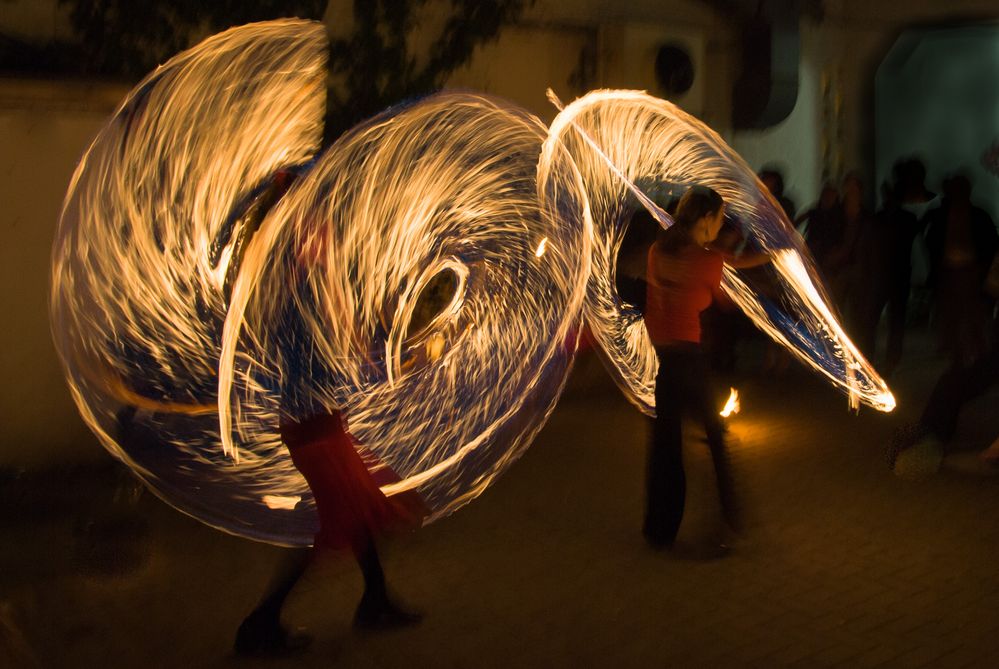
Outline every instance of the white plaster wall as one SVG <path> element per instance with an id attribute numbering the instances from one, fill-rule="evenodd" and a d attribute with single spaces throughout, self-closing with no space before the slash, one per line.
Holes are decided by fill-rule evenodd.
<path id="1" fill-rule="evenodd" d="M 819 50 L 818 27 L 803 21 L 801 35 L 801 57 L 799 69 L 799 89 L 796 104 L 787 119 L 769 129 L 729 133 L 730 144 L 746 161 L 753 170 L 758 172 L 763 166 L 775 165 L 782 169 L 785 182 L 785 194 L 793 200 L 799 211 L 815 201 L 821 186 L 823 163 L 823 136 L 821 98 L 822 57 Z"/>
<path id="2" fill-rule="evenodd" d="M 671 23 L 625 22 L 608 24 L 601 27 L 600 36 L 601 73 L 599 85 L 610 88 L 626 88 L 644 90 L 653 95 L 665 97 L 665 93 L 658 84 L 655 73 L 655 60 L 660 46 L 667 44 L 679 46 L 687 51 L 694 66 L 694 80 L 690 89 L 681 95 L 669 99 L 694 116 L 702 117 L 704 113 L 706 81 L 713 74 L 705 68 L 705 27 L 692 26 L 681 30 Z"/>
<path id="3" fill-rule="evenodd" d="M 557 111 L 546 99 L 546 91 L 550 86 L 565 103 L 593 88 L 620 88 L 645 90 L 654 95 L 664 95 L 655 78 L 654 65 L 659 46 L 669 43 L 686 47 L 695 65 L 695 80 L 690 90 L 671 100 L 692 114 L 702 117 L 705 111 L 707 79 L 716 74 L 706 69 L 704 32 L 696 28 L 680 31 L 667 23 L 607 23 L 592 27 L 550 23 L 530 24 L 508 28 L 497 41 L 481 47 L 471 62 L 453 75 L 448 82 L 448 87 L 482 90 L 504 97 L 523 106 L 549 122 Z M 584 49 L 591 49 L 593 61 L 586 91 L 580 84 L 581 58 Z"/>

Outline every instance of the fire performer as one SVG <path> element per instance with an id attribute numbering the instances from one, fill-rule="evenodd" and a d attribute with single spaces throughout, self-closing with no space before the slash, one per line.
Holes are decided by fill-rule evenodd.
<path id="1" fill-rule="evenodd" d="M 686 480 L 682 459 L 682 416 L 689 409 L 704 425 L 715 469 L 724 519 L 733 531 L 740 530 L 740 514 L 724 437 L 724 426 L 718 414 L 707 362 L 701 348 L 700 314 L 719 296 L 723 264 L 727 261 L 733 267 L 748 267 L 762 264 L 770 260 L 766 254 L 749 254 L 728 258 L 708 246 L 716 239 L 725 215 L 724 201 L 718 193 L 704 186 L 694 186 L 685 193 L 678 204 L 674 225 L 660 232 L 648 255 L 648 290 L 644 315 L 646 328 L 655 347 L 659 361 L 655 387 L 656 417 L 653 428 L 647 475 L 647 501 L 643 532 L 649 545 L 658 549 L 672 549 L 682 518 L 685 504 Z M 714 552 L 722 555 L 728 548 L 722 544 Z"/>
<path id="2" fill-rule="evenodd" d="M 311 564 L 334 551 L 349 549 L 358 563 L 364 582 L 364 591 L 353 618 L 355 629 L 384 629 L 417 624 L 423 616 L 404 607 L 390 595 L 376 545 L 376 537 L 386 531 L 417 528 L 429 511 L 416 491 L 409 491 L 387 497 L 379 487 L 400 480 L 385 463 L 365 463 L 351 437 L 342 410 L 320 400 L 309 390 L 318 379 L 332 376 L 315 354 L 317 333 L 306 325 L 304 314 L 314 311 L 309 290 L 293 291 L 285 306 L 277 327 L 280 352 L 286 364 L 280 387 L 281 399 L 280 435 L 289 452 L 294 465 L 306 480 L 313 495 L 319 519 L 319 529 L 311 549 L 296 548 L 284 558 L 261 601 L 239 627 L 235 642 L 236 653 L 256 655 L 281 654 L 302 649 L 312 641 L 308 635 L 289 632 L 280 620 L 284 602 Z M 303 287 L 323 255 L 311 246 L 299 252 L 295 258 L 298 286 Z M 289 185 L 282 181 L 279 185 L 282 191 Z"/>
<path id="3" fill-rule="evenodd" d="M 406 609 L 390 596 L 375 541 L 375 536 L 387 530 L 418 526 L 425 512 L 415 493 L 386 497 L 358 454 L 339 411 L 317 413 L 299 422 L 290 418 L 282 418 L 281 437 L 288 448 L 294 464 L 306 479 L 313 494 L 319 517 L 319 529 L 312 549 L 294 549 L 281 564 L 270 587 L 254 611 L 243 621 L 236 635 L 235 650 L 241 654 L 278 654 L 304 648 L 312 641 L 308 636 L 289 632 L 281 622 L 281 611 L 288 596 L 309 565 L 331 551 L 349 549 L 357 561 L 364 580 L 364 591 L 354 617 L 354 627 L 362 629 L 385 629 L 415 624 L 421 621 L 421 615 Z"/>

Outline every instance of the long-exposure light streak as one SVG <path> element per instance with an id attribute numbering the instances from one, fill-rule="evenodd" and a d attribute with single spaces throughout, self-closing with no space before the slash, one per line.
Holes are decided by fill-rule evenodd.
<path id="1" fill-rule="evenodd" d="M 656 359 L 639 316 L 615 295 L 613 261 L 632 212 L 646 206 L 664 227 L 672 221 L 644 190 L 710 184 L 725 198 L 753 246 L 775 258 L 765 278 L 726 268 L 724 288 L 761 328 L 848 391 L 850 397 L 889 411 L 895 400 L 840 327 L 800 241 L 747 166 L 712 131 L 668 103 L 634 91 L 597 91 L 563 108 L 548 131 L 538 119 L 504 100 L 468 93 L 443 93 L 393 108 L 353 129 L 320 154 L 327 42 L 322 24 L 288 20 L 243 26 L 212 37 L 159 67 L 132 92 L 89 148 L 70 183 L 53 249 L 52 328 L 76 404 L 100 442 L 170 504 L 221 530 L 273 543 L 306 544 L 317 529 L 312 495 L 279 439 L 280 418 L 302 419 L 317 412 L 343 410 L 362 459 L 387 495 L 416 490 L 428 505 L 428 523 L 472 500 L 519 457 L 550 414 L 565 384 L 585 316 L 618 383 L 638 406 L 650 414 Z"/>
<path id="2" fill-rule="evenodd" d="M 53 251 L 51 318 L 53 334 L 81 415 L 107 450 L 131 467 L 160 497 L 212 526 L 274 542 L 314 531 L 311 496 L 296 514 L 268 512 L 263 496 L 305 497 L 307 487 L 276 438 L 258 441 L 236 467 L 219 449 L 217 373 L 222 327 L 227 309 L 226 283 L 238 272 L 239 252 L 252 230 L 259 187 L 277 171 L 308 161 L 320 147 L 324 109 L 326 38 L 322 25 L 292 20 L 249 25 L 214 36 L 162 65 L 131 92 L 86 152 L 69 186 Z"/>
<path id="3" fill-rule="evenodd" d="M 594 152 L 621 182 L 663 228 L 667 228 L 673 224 L 671 217 L 627 177 L 600 148 L 596 141 L 582 128 L 572 120 L 571 126 Z M 564 105 L 550 87 L 547 91 L 547 97 L 560 112 L 564 111 Z"/>
<path id="4" fill-rule="evenodd" d="M 505 102 L 479 95 L 452 93 L 433 96 L 369 120 L 327 149 L 265 220 L 248 248 L 225 324 L 218 396 L 223 440 L 229 453 L 255 438 L 241 422 L 245 407 L 266 407 L 297 417 L 334 408 L 344 410 L 363 459 L 393 473 L 395 480 L 381 486 L 388 495 L 416 488 L 431 510 L 428 522 L 471 500 L 520 455 L 551 410 L 564 383 L 575 348 L 564 344 L 578 328 L 588 266 L 590 235 L 585 224 L 564 225 L 539 195 L 536 169 L 546 129 L 538 120 Z M 436 276 L 449 271 L 455 275 L 456 292 L 420 332 L 409 331 L 423 292 Z M 308 377 L 297 383 L 288 380 L 298 354 L 288 335 L 287 313 L 301 321 L 311 354 Z M 576 221 L 585 221 L 580 202 L 562 197 L 559 210 Z M 260 385 L 245 385 L 240 379 L 272 379 Z"/>
<path id="5" fill-rule="evenodd" d="M 637 91 L 594 91 L 566 106 L 552 122 L 547 143 L 567 149 L 583 181 L 595 231 L 592 266 L 583 312 L 609 370 L 627 396 L 644 412 L 654 414 L 654 384 L 657 360 L 640 315 L 619 298 L 615 289 L 616 255 L 637 205 L 632 195 L 636 183 L 679 185 L 699 183 L 713 187 L 727 201 L 727 211 L 738 219 L 752 248 L 775 255 L 775 262 L 760 270 L 740 271 L 725 267 L 723 289 L 762 329 L 810 365 L 818 369 L 845 391 L 853 404 L 857 399 L 885 412 L 895 406 L 886 384 L 849 340 L 830 308 L 802 242 L 772 197 L 741 158 L 711 129 L 670 103 Z M 541 164 L 540 175 L 557 182 L 562 174 Z M 660 208 L 654 206 L 650 212 L 655 218 Z"/>

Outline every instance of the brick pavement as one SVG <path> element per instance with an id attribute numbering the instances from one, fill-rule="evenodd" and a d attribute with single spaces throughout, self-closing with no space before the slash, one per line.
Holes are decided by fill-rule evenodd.
<path id="1" fill-rule="evenodd" d="M 730 556 L 714 562 L 687 561 L 647 550 L 639 535 L 646 423 L 585 359 L 562 402 L 526 456 L 479 499 L 443 521 L 387 545 L 385 565 L 399 593 L 429 613 L 419 628 L 383 634 L 356 634 L 349 625 L 361 583 L 349 559 L 336 560 L 313 572 L 294 595 L 285 615 L 318 635 L 313 648 L 292 660 L 246 660 L 229 655 L 234 627 L 256 598 L 281 550 L 223 535 L 177 513 L 148 494 L 114 501 L 112 492 L 132 489 L 104 467 L 35 489 L 43 474 L 0 486 L 8 513 L 0 517 L 0 651 L 21 633 L 41 666 L 66 667 L 574 667 L 992 667 L 999 656 L 999 514 L 999 477 L 973 467 L 973 457 L 958 453 L 937 477 L 917 483 L 896 479 L 884 466 L 883 447 L 893 428 L 917 411 L 939 364 L 918 355 L 900 373 L 897 389 L 903 403 L 897 415 L 848 412 L 844 398 L 812 375 L 794 371 L 780 378 L 742 378 L 743 412 L 731 422 L 733 456 L 749 515 L 747 531 Z M 691 492 L 681 540 L 694 544 L 716 533 L 718 523 L 706 450 L 694 439 L 688 454 Z M 970 407 L 956 441 L 959 449 L 982 446 L 985 435 L 999 433 L 994 393 Z M 94 544 L 94 529 L 110 519 L 118 554 Z"/>

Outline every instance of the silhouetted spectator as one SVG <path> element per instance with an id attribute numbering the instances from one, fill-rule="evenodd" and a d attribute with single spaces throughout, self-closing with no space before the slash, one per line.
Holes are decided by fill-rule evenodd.
<path id="1" fill-rule="evenodd" d="M 841 209 L 844 228 L 841 240 L 830 252 L 828 262 L 831 268 L 832 276 L 828 287 L 840 312 L 852 320 L 856 309 L 856 297 L 865 287 L 859 272 L 858 255 L 859 240 L 863 231 L 870 227 L 873 216 L 863 203 L 863 184 L 858 174 L 850 173 L 843 180 L 841 186 Z"/>
<path id="2" fill-rule="evenodd" d="M 883 207 L 862 231 L 858 242 L 857 259 L 858 272 L 865 285 L 857 294 L 855 323 L 857 344 L 867 357 L 873 359 L 875 354 L 877 328 L 882 312 L 888 307 L 888 337 L 884 373 L 889 377 L 894 371 L 902 357 L 911 279 L 911 262 L 913 241 L 919 232 L 920 225 L 915 215 L 901 208 L 896 189 L 885 183 L 882 188 Z"/>
<path id="3" fill-rule="evenodd" d="M 957 175 L 946 180 L 944 186 L 944 198 L 941 205 L 927 213 L 926 243 L 930 261 L 929 284 L 934 291 L 934 319 L 938 333 L 940 349 L 950 354 L 956 365 L 969 364 L 982 355 L 985 350 L 992 303 L 983 290 L 985 279 L 994 255 L 999 245 L 999 236 L 991 219 L 985 211 L 971 203 L 971 185 L 967 176 Z"/>
<path id="4" fill-rule="evenodd" d="M 760 180 L 781 207 L 788 221 L 793 225 L 795 221 L 796 206 L 784 193 L 785 184 L 782 172 L 773 166 L 762 168 L 759 174 Z M 763 373 L 781 373 L 787 369 L 791 359 L 786 350 L 768 337 L 764 337 L 763 349 Z M 772 274 L 763 270 L 755 272 L 756 282 L 762 292 L 772 297 L 778 292 Z"/>
<path id="5" fill-rule="evenodd" d="M 939 466 L 946 446 L 956 432 L 961 411 L 968 403 L 982 395 L 999 382 L 999 318 L 992 321 L 989 352 L 973 363 L 952 366 L 941 375 L 935 384 L 918 422 L 898 429 L 893 436 L 887 452 L 889 466 L 902 475 L 916 473 L 924 475 L 934 473 Z M 999 465 L 999 438 L 980 454 L 983 461 L 993 465 Z M 993 299 L 999 298 L 999 286 L 986 283 L 983 287 Z M 905 467 L 898 466 L 900 457 L 909 459 Z M 993 262 L 999 263 L 999 251 L 993 257 Z M 907 457 L 906 452 L 911 449 L 915 456 Z"/>
<path id="6" fill-rule="evenodd" d="M 815 205 L 799 217 L 797 221 L 811 253 L 827 285 L 833 281 L 836 269 L 833 263 L 836 259 L 835 253 L 843 243 L 845 235 L 845 224 L 843 212 L 839 200 L 839 192 L 833 183 L 828 182 L 823 185 L 819 200 Z"/>
<path id="7" fill-rule="evenodd" d="M 796 210 L 795 204 L 785 193 L 785 181 L 782 173 L 778 168 L 771 166 L 766 166 L 758 174 L 760 180 L 778 202 L 783 210 L 789 221 L 793 221 L 795 216 Z"/>
<path id="8" fill-rule="evenodd" d="M 925 185 L 926 167 L 919 158 L 910 157 L 897 160 L 893 167 L 893 177 L 899 205 L 902 209 L 913 214 L 919 223 L 921 232 L 926 228 L 925 217 L 928 211 L 939 205 L 940 200 L 937 194 L 928 190 Z M 920 234 L 914 238 L 911 252 L 911 283 L 920 306 L 925 303 L 926 284 L 929 271 L 929 260 L 924 237 Z"/>
<path id="9" fill-rule="evenodd" d="M 894 435 L 888 449 L 888 465 L 895 470 L 900 457 L 911 448 L 921 452 L 921 473 L 933 473 L 938 468 L 947 444 L 955 434 L 962 409 L 971 401 L 981 396 L 999 381 L 999 350 L 993 346 L 992 352 L 974 364 L 950 368 L 944 372 L 935 384 L 918 423 L 900 428 Z M 982 452 L 982 459 L 992 464 L 999 464 L 999 445 L 994 444 Z"/>
<path id="10" fill-rule="evenodd" d="M 915 157 L 910 157 L 897 160 L 893 167 L 893 180 L 895 184 L 900 204 L 903 208 L 913 213 L 917 218 L 921 219 L 927 211 L 937 205 L 939 196 L 925 187 L 926 167 L 920 159 Z"/>

